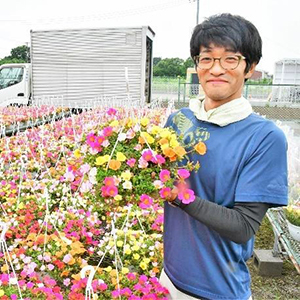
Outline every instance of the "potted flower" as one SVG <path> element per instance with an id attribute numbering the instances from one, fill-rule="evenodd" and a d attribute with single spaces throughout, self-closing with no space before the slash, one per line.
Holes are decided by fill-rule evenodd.
<path id="1" fill-rule="evenodd" d="M 300 205 L 296 203 L 292 205 L 290 205 L 285 209 L 285 213 L 287 221 L 288 227 L 290 234 L 295 240 L 300 242 Z"/>

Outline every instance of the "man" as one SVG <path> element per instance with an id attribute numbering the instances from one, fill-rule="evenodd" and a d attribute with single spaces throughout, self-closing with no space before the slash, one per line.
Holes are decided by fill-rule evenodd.
<path id="1" fill-rule="evenodd" d="M 205 142 L 207 149 L 206 155 L 201 156 L 194 152 L 190 156 L 191 160 L 200 162 L 201 167 L 198 172 L 191 174 L 189 183 L 196 196 L 195 201 L 185 206 L 177 197 L 165 204 L 164 236 L 164 269 L 161 276 L 161 281 L 170 291 L 170 299 L 251 299 L 250 276 L 245 262 L 252 256 L 255 235 L 268 208 L 287 204 L 287 159 L 286 154 L 287 146 L 284 134 L 274 123 L 253 113 L 250 103 L 242 96 L 244 83 L 252 74 L 261 57 L 262 42 L 259 33 L 253 24 L 241 17 L 228 14 L 221 14 L 209 18 L 195 27 L 190 44 L 191 55 L 194 60 L 200 82 L 205 94 L 204 100 L 191 101 L 189 108 L 184 108 L 172 114 L 169 118 L 166 125 L 174 128 L 178 134 L 183 134 L 185 146 L 189 150 L 200 141 Z"/>

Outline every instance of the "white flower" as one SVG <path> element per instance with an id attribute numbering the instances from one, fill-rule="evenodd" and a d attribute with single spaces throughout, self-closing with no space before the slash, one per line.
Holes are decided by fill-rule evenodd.
<path id="1" fill-rule="evenodd" d="M 126 134 L 124 133 L 120 133 L 118 136 L 118 140 L 121 141 L 127 140 L 126 139 Z"/>
<path id="2" fill-rule="evenodd" d="M 132 189 L 132 185 L 131 181 L 126 180 L 125 182 L 124 180 L 124 183 L 122 185 L 124 189 L 132 190 L 130 189 Z"/>

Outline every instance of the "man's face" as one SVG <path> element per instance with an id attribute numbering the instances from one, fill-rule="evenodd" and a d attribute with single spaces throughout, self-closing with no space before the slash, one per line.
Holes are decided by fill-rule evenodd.
<path id="1" fill-rule="evenodd" d="M 250 78 L 254 71 L 255 65 L 253 65 L 249 71 L 245 74 L 246 63 L 244 59 L 241 59 L 238 66 L 233 70 L 225 70 L 220 64 L 220 60 L 215 60 L 213 66 L 209 69 L 200 69 L 198 66 L 197 69 L 198 77 L 206 96 L 205 107 L 206 110 L 210 109 L 215 108 L 230 101 L 241 97 L 243 89 L 244 83 L 245 78 Z M 241 53 L 237 53 L 229 49 L 222 47 L 217 47 L 211 44 L 209 48 L 201 47 L 199 55 L 205 55 L 205 57 L 219 58 L 227 56 L 237 55 L 241 55 Z"/>

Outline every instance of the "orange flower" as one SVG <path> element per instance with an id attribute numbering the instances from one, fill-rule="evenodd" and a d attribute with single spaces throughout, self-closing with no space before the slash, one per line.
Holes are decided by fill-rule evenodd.
<path id="1" fill-rule="evenodd" d="M 157 142 L 161 145 L 166 144 L 168 143 L 168 139 L 164 138 L 161 139 Z"/>
<path id="2" fill-rule="evenodd" d="M 184 156 L 186 153 L 185 149 L 181 146 L 178 146 L 174 148 L 175 153 L 180 157 Z"/>
<path id="3" fill-rule="evenodd" d="M 109 168 L 115 171 L 119 169 L 121 165 L 121 162 L 113 159 L 109 162 Z"/>
<path id="4" fill-rule="evenodd" d="M 205 143 L 201 142 L 200 142 L 194 146 L 194 148 L 196 151 L 197 152 L 201 155 L 204 155 L 206 152 L 206 148 L 207 150 Z"/>
<path id="5" fill-rule="evenodd" d="M 167 148 L 163 149 L 163 153 L 168 157 L 171 158 L 175 156 L 176 158 L 176 154 L 175 151 L 171 148 Z"/>
<path id="6" fill-rule="evenodd" d="M 145 143 L 145 139 L 143 137 L 139 136 L 138 142 L 141 144 L 144 144 Z"/>
<path id="7" fill-rule="evenodd" d="M 70 271 L 65 269 L 61 274 L 62 277 L 67 277 L 69 275 Z"/>

